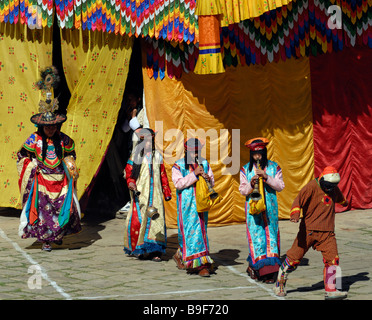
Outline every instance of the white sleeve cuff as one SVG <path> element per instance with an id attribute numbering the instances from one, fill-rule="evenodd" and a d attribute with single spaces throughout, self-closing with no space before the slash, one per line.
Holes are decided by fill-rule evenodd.
<path id="1" fill-rule="evenodd" d="M 138 117 L 136 117 L 132 118 L 129 122 L 129 125 L 132 130 L 135 131 L 137 129 L 141 126 L 137 118 Z"/>

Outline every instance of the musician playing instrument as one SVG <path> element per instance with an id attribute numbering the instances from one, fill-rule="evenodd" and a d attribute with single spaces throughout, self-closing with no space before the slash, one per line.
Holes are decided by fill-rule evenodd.
<path id="1" fill-rule="evenodd" d="M 167 201 L 171 200 L 171 192 L 162 156 L 155 146 L 155 132 L 151 129 L 139 128 L 134 132 L 138 137 L 139 141 L 129 159 L 125 168 L 125 176 L 129 190 L 133 191 L 131 194 L 131 205 L 125 221 L 124 240 L 124 252 L 131 256 L 135 256 L 140 259 L 149 259 L 155 262 L 160 262 L 162 254 L 166 254 L 166 244 L 167 240 L 166 229 L 165 212 L 163 199 Z"/>
<path id="2" fill-rule="evenodd" d="M 276 192 L 281 192 L 284 188 L 284 183 L 281 169 L 277 163 L 267 159 L 267 151 L 266 147 L 270 140 L 261 137 L 249 140 L 244 145 L 250 149 L 250 162 L 241 168 L 240 175 L 240 183 L 239 190 L 242 195 L 246 196 L 246 203 L 245 207 L 249 253 L 247 260 L 248 264 L 247 272 L 253 280 L 261 280 L 267 283 L 274 283 L 277 273 L 281 264 L 280 257 L 279 231 L 278 222 L 278 206 Z M 255 203 L 252 199 L 252 192 L 256 183 L 260 178 L 263 186 L 262 200 L 265 206 L 263 211 L 256 213 L 251 213 L 251 208 Z"/>
<path id="3" fill-rule="evenodd" d="M 191 138 L 184 143 L 185 153 L 185 157 L 177 161 L 172 168 L 172 179 L 177 191 L 178 234 L 179 248 L 173 257 L 179 269 L 184 269 L 190 273 L 196 273 L 203 277 L 209 277 L 212 270 L 214 262 L 209 253 L 209 245 L 207 233 L 208 216 L 208 212 L 198 212 L 196 202 L 196 184 L 200 175 L 210 183 L 213 188 L 214 184 L 214 178 L 213 173 L 206 159 L 200 159 L 200 166 L 196 160 L 197 155 L 203 146 L 199 139 Z"/>

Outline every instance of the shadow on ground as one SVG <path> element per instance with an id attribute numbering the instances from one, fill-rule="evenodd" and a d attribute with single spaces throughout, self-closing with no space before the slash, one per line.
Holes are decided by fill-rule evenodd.
<path id="1" fill-rule="evenodd" d="M 362 281 L 369 281 L 370 277 L 366 276 L 370 273 L 366 272 L 362 272 L 355 275 L 350 276 L 342 277 L 341 282 L 341 288 L 337 288 L 340 290 L 345 291 L 349 291 L 351 286 L 355 283 Z M 314 284 L 310 286 L 304 287 L 300 287 L 296 289 L 286 291 L 288 292 L 286 293 L 301 292 L 309 292 L 313 291 L 322 290 L 324 289 L 324 283 L 325 282 L 321 281 L 319 282 Z M 336 283 L 337 285 L 337 281 L 336 279 Z"/>
<path id="2" fill-rule="evenodd" d="M 102 216 L 98 215 L 93 215 L 89 216 L 84 216 L 81 222 L 82 226 L 82 230 L 77 234 L 70 235 L 66 235 L 63 239 L 62 245 L 52 244 L 53 250 L 76 250 L 80 249 L 84 247 L 88 247 L 94 243 L 98 240 L 102 239 L 100 232 L 105 229 L 104 222 L 107 221 L 107 217 Z M 27 249 L 41 249 L 42 243 L 36 240 L 32 245 L 25 248 Z"/>

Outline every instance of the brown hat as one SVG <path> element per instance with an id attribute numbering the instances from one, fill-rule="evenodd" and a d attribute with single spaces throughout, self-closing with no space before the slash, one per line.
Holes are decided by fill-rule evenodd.
<path id="1" fill-rule="evenodd" d="M 66 116 L 62 114 L 57 114 L 53 112 L 49 111 L 48 111 L 44 113 L 39 113 L 32 116 L 30 119 L 31 122 L 39 126 L 44 126 L 61 124 L 67 120 Z"/>

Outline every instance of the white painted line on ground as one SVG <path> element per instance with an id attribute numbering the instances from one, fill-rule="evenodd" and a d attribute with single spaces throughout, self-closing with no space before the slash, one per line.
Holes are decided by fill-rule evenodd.
<path id="1" fill-rule="evenodd" d="M 259 287 L 267 292 L 271 296 L 279 300 L 284 300 L 284 297 L 279 297 L 275 295 L 273 291 L 269 289 L 262 284 L 253 280 L 247 275 L 240 272 L 233 267 L 224 265 L 221 260 L 220 263 L 223 265 L 229 270 L 234 273 L 247 279 L 253 286 L 236 287 L 226 288 L 201 289 L 199 290 L 190 290 L 174 291 L 164 292 L 148 293 L 128 295 L 114 295 L 91 297 L 75 297 L 73 298 L 60 287 L 55 281 L 51 280 L 43 267 L 42 267 L 28 254 L 15 242 L 9 238 L 0 227 L 0 236 L 7 241 L 12 244 L 16 251 L 22 254 L 23 257 L 33 265 L 38 266 L 41 272 L 42 277 L 60 294 L 66 299 L 70 300 L 75 299 L 102 299 L 117 298 L 121 297 L 125 298 L 145 296 L 152 296 L 174 294 L 182 294 L 202 292 L 208 292 L 222 290 L 252 289 L 258 286 Z"/>
<path id="2" fill-rule="evenodd" d="M 255 287 L 251 286 L 239 286 L 241 287 L 220 288 L 203 289 L 191 290 L 171 291 L 165 292 L 145 293 L 126 295 L 110 295 L 106 296 L 84 297 L 75 297 L 74 299 L 86 300 L 95 299 L 100 299 L 119 298 L 119 297 L 126 298 L 136 297 L 147 296 L 156 296 L 160 295 L 179 294 L 198 293 L 205 292 L 209 292 L 223 290 L 230 290 L 251 289 L 255 289 Z"/>
<path id="3" fill-rule="evenodd" d="M 38 267 L 41 273 L 41 275 L 58 293 L 62 295 L 65 299 L 72 300 L 71 296 L 67 293 L 54 281 L 50 279 L 46 272 L 44 268 L 42 267 L 28 254 L 15 242 L 9 238 L 1 228 L 0 229 L 0 236 L 7 241 L 12 244 L 16 251 L 17 251 L 22 254 L 23 257 L 30 263 Z"/>
<path id="4" fill-rule="evenodd" d="M 245 278 L 252 284 L 261 288 L 266 291 L 269 295 L 279 300 L 285 300 L 285 298 L 283 297 L 279 297 L 276 295 L 275 294 L 272 289 L 268 289 L 267 287 L 260 283 L 255 281 L 248 276 L 247 274 L 244 274 L 235 269 L 234 267 L 226 265 L 223 261 L 224 260 L 214 258 L 214 260 L 218 261 L 219 263 L 235 274 Z"/>
<path id="5" fill-rule="evenodd" d="M 228 269 L 234 273 L 245 278 L 251 283 L 263 289 L 271 296 L 279 300 L 285 300 L 285 298 L 283 297 L 276 296 L 272 289 L 268 289 L 267 287 L 260 283 L 255 281 L 252 279 L 246 274 L 244 274 L 235 269 L 234 267 L 230 266 L 224 266 Z"/>

